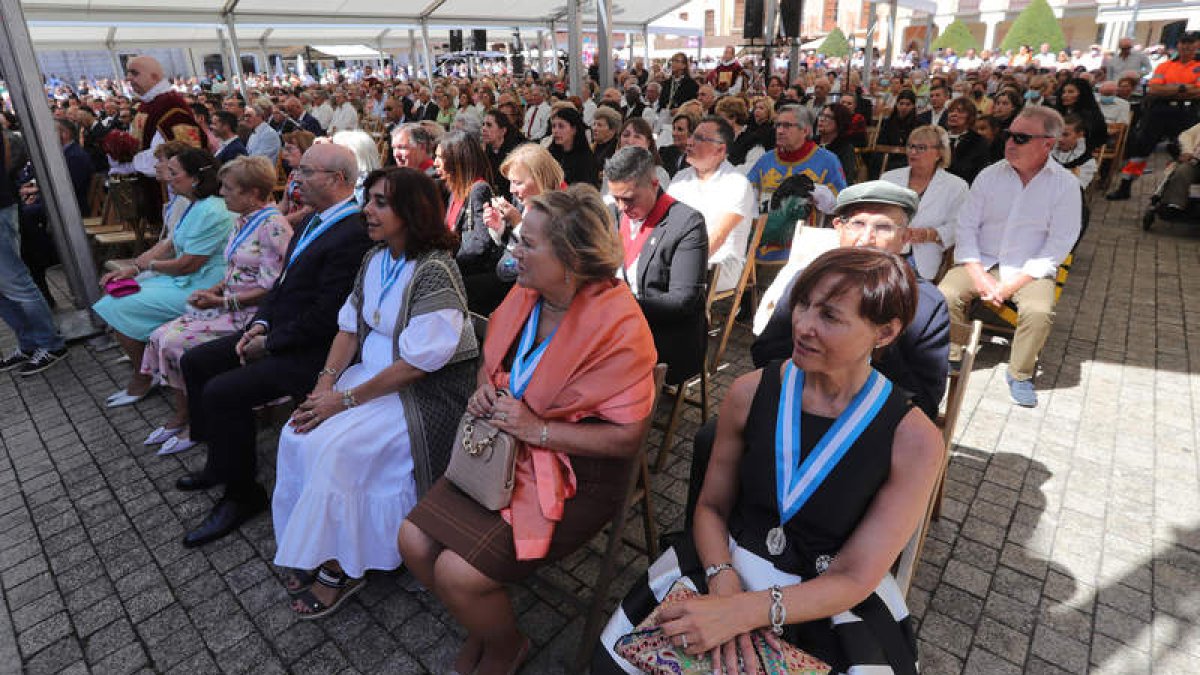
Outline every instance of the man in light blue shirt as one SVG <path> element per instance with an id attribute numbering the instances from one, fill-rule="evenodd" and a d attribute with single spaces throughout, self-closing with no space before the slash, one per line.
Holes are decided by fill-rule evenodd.
<path id="1" fill-rule="evenodd" d="M 268 124 L 267 120 L 271 114 L 271 104 L 257 102 L 247 106 L 242 118 L 243 123 L 253 130 L 246 145 L 248 154 L 264 156 L 272 162 L 276 163 L 281 147 L 281 142 L 278 133 Z"/>

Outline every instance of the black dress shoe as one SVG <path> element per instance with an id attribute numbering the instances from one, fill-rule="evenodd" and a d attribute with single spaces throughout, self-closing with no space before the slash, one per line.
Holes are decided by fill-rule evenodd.
<path id="1" fill-rule="evenodd" d="M 223 498 L 215 506 L 200 526 L 186 534 L 183 540 L 184 547 L 191 548 L 197 547 L 221 538 L 236 530 L 240 525 L 267 508 L 266 499 L 256 499 L 250 502 L 241 502 L 228 498 Z"/>
<path id="2" fill-rule="evenodd" d="M 186 474 L 177 480 L 175 484 L 176 488 L 181 491 L 189 491 L 206 490 L 218 486 L 220 482 L 210 478 L 201 472 Z"/>

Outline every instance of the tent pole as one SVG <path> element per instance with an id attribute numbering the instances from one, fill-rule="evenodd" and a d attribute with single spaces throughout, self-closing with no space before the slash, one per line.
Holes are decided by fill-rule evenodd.
<path id="1" fill-rule="evenodd" d="M 774 44 L 777 32 L 778 0 L 766 0 L 766 14 L 763 56 L 764 79 L 763 84 L 765 86 L 774 72 Z"/>
<path id="2" fill-rule="evenodd" d="M 540 29 L 536 31 L 537 41 L 537 67 L 536 69 L 539 75 L 544 74 L 544 31 Z"/>
<path id="3" fill-rule="evenodd" d="M 894 59 L 894 52 L 896 40 L 896 30 L 898 7 L 898 0 L 890 0 L 889 6 L 888 29 L 888 39 L 885 58 L 884 71 L 890 73 Z"/>
<path id="4" fill-rule="evenodd" d="M 612 31 L 611 18 L 611 7 L 610 0 L 595 0 L 596 7 L 597 61 L 597 70 L 601 91 L 613 85 Z"/>
<path id="5" fill-rule="evenodd" d="M 71 187 L 72 181 L 58 137 L 56 126 L 48 107 L 37 60 L 27 57 L 35 53 L 20 0 L 0 0 L 0 13 L 5 19 L 0 25 L 0 67 L 5 75 L 14 111 L 23 120 L 30 156 L 37 174 L 56 249 L 63 263 L 73 302 L 80 311 L 70 316 L 71 324 L 62 331 L 70 338 L 96 334 L 98 325 L 92 322 L 87 309 L 101 296 L 96 281 L 98 277 L 87 238 L 82 226 L 82 217 Z"/>
<path id="6" fill-rule="evenodd" d="M 429 45 L 428 28 L 427 19 L 421 19 L 421 28 L 423 49 L 426 68 L 426 77 L 428 86 L 431 93 L 434 91 L 434 85 L 433 74 L 434 68 Z"/>
<path id="7" fill-rule="evenodd" d="M 408 80 L 416 80 L 416 43 L 414 30 L 410 28 L 408 31 L 408 43 L 409 47 L 408 66 Z"/>
<path id="8" fill-rule="evenodd" d="M 652 62 L 650 40 L 650 34 L 648 24 L 643 24 L 642 30 L 644 45 L 644 56 L 645 60 L 644 67 L 648 73 L 650 70 Z"/>
<path id="9" fill-rule="evenodd" d="M 561 68 L 561 62 L 559 58 L 557 43 L 557 37 L 556 22 L 552 19 L 549 24 L 549 28 L 551 47 L 552 70 L 556 77 L 561 77 L 562 73 Z"/>
<path id="10" fill-rule="evenodd" d="M 119 83 L 124 80 L 124 73 L 120 63 L 119 57 L 115 49 L 115 44 L 114 39 L 116 31 L 116 27 L 109 27 L 105 43 L 109 54 L 113 70 L 115 81 Z"/>
<path id="11" fill-rule="evenodd" d="M 868 26 L 865 41 L 864 53 L 862 85 L 864 92 L 869 94 L 870 90 L 870 84 L 872 80 L 872 70 L 874 63 L 873 53 L 874 51 L 874 35 L 877 23 L 877 13 L 875 3 L 868 3 Z"/>
<path id="12" fill-rule="evenodd" d="M 580 11 L 580 0 L 567 0 L 568 8 L 568 64 L 570 80 L 569 93 L 583 97 L 583 76 L 582 25 Z"/>
<path id="13" fill-rule="evenodd" d="M 698 66 L 703 57 L 704 36 L 702 32 L 698 37 L 697 46 L 697 53 L 696 57 Z"/>
<path id="14" fill-rule="evenodd" d="M 233 13 L 229 13 L 224 16 L 224 21 L 226 28 L 226 37 L 228 41 L 231 54 L 232 68 L 234 76 L 238 78 L 238 88 L 241 93 L 244 100 L 249 101 L 248 92 L 246 86 L 245 78 L 241 67 L 240 50 L 237 39 Z"/>

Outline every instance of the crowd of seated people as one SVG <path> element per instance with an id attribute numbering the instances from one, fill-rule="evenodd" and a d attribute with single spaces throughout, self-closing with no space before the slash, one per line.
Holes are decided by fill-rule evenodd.
<path id="1" fill-rule="evenodd" d="M 949 321 L 966 322 L 970 301 L 1015 301 L 1021 313 L 1009 366 L 1010 392 L 1019 405 L 1036 404 L 1031 377 L 1053 315 L 1053 272 L 1079 236 L 1079 181 L 1050 157 L 1068 164 L 1107 141 L 1103 110 L 1088 79 L 911 73 L 886 84 L 805 76 L 790 88 L 778 77 L 759 87 L 736 69 L 715 85 L 699 83 L 679 53 L 648 82 L 631 72 L 599 101 L 565 97 L 557 79 L 441 78 L 433 85 L 386 80 L 257 87 L 249 97 L 173 91 L 149 56 L 130 61 L 142 137 L 133 168 L 161 181 L 163 234 L 158 243 L 99 279 L 106 294 L 94 307 L 134 366 L 129 381 L 106 401 L 112 407 L 137 404 L 159 384 L 172 390 L 173 411 L 144 442 L 165 454 L 202 447 L 205 461 L 175 482 L 179 491 L 223 490 L 210 512 L 183 537 L 187 548 L 213 543 L 269 507 L 290 608 L 302 619 L 325 617 L 365 587 L 367 571 L 408 568 L 466 630 L 454 672 L 512 672 L 528 651 L 505 586 L 577 551 L 623 507 L 626 467 L 653 412 L 655 363 L 667 364 L 667 384 L 680 385 L 705 368 L 709 276 L 719 291 L 732 291 L 754 252 L 746 250 L 755 218 L 785 180 L 800 175 L 812 180 L 812 203 L 830 215 L 839 245 L 790 278 L 772 317 L 751 350 L 756 370 L 738 379 L 696 441 L 686 518 L 691 535 L 671 554 L 688 565 L 654 565 L 637 602 L 624 602 L 605 633 L 593 672 L 629 671 L 612 642 L 639 622 L 681 575 L 714 597 L 664 612 L 670 640 L 692 654 L 708 653 L 735 672 L 746 634 L 765 627 L 842 670 L 858 665 L 915 669 L 916 654 L 905 608 L 886 572 L 924 513 L 944 452 L 935 421 L 952 359 Z M 488 419 L 518 445 L 511 505 L 487 510 L 442 475 L 463 413 Z M 801 504 L 753 486 L 774 485 L 776 452 L 808 454 L 837 419 L 856 411 L 862 391 L 878 404 L 825 481 Z M 259 480 L 255 409 L 289 399 L 295 406 L 277 444 L 273 494 Z M 845 642 L 843 617 L 866 596 L 885 610 L 863 618 L 878 639 L 901 647 L 880 664 L 878 644 Z M 855 148 L 901 145 L 905 155 L 877 180 L 855 184 L 864 171 Z M 156 106 L 178 99 L 205 109 L 166 121 L 151 119 Z M 121 126 L 104 101 L 105 119 L 88 122 L 87 133 Z M 489 318 L 484 340 L 476 336 L 470 313 Z M 85 131 L 63 123 L 64 146 Z M 1015 203 L 1028 217 L 1018 223 L 1005 216 Z M 948 249 L 955 264 L 936 287 Z M 794 435 L 776 437 L 785 415 Z"/>

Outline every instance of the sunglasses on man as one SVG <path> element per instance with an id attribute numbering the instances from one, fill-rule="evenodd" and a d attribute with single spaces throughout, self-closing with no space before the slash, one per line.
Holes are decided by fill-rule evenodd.
<path id="1" fill-rule="evenodd" d="M 1052 139 L 1057 137 L 1044 134 L 1030 134 L 1005 130 L 1002 133 L 1002 138 L 1006 141 L 1011 140 L 1015 145 L 1022 146 L 1027 144 L 1034 139 Z"/>

